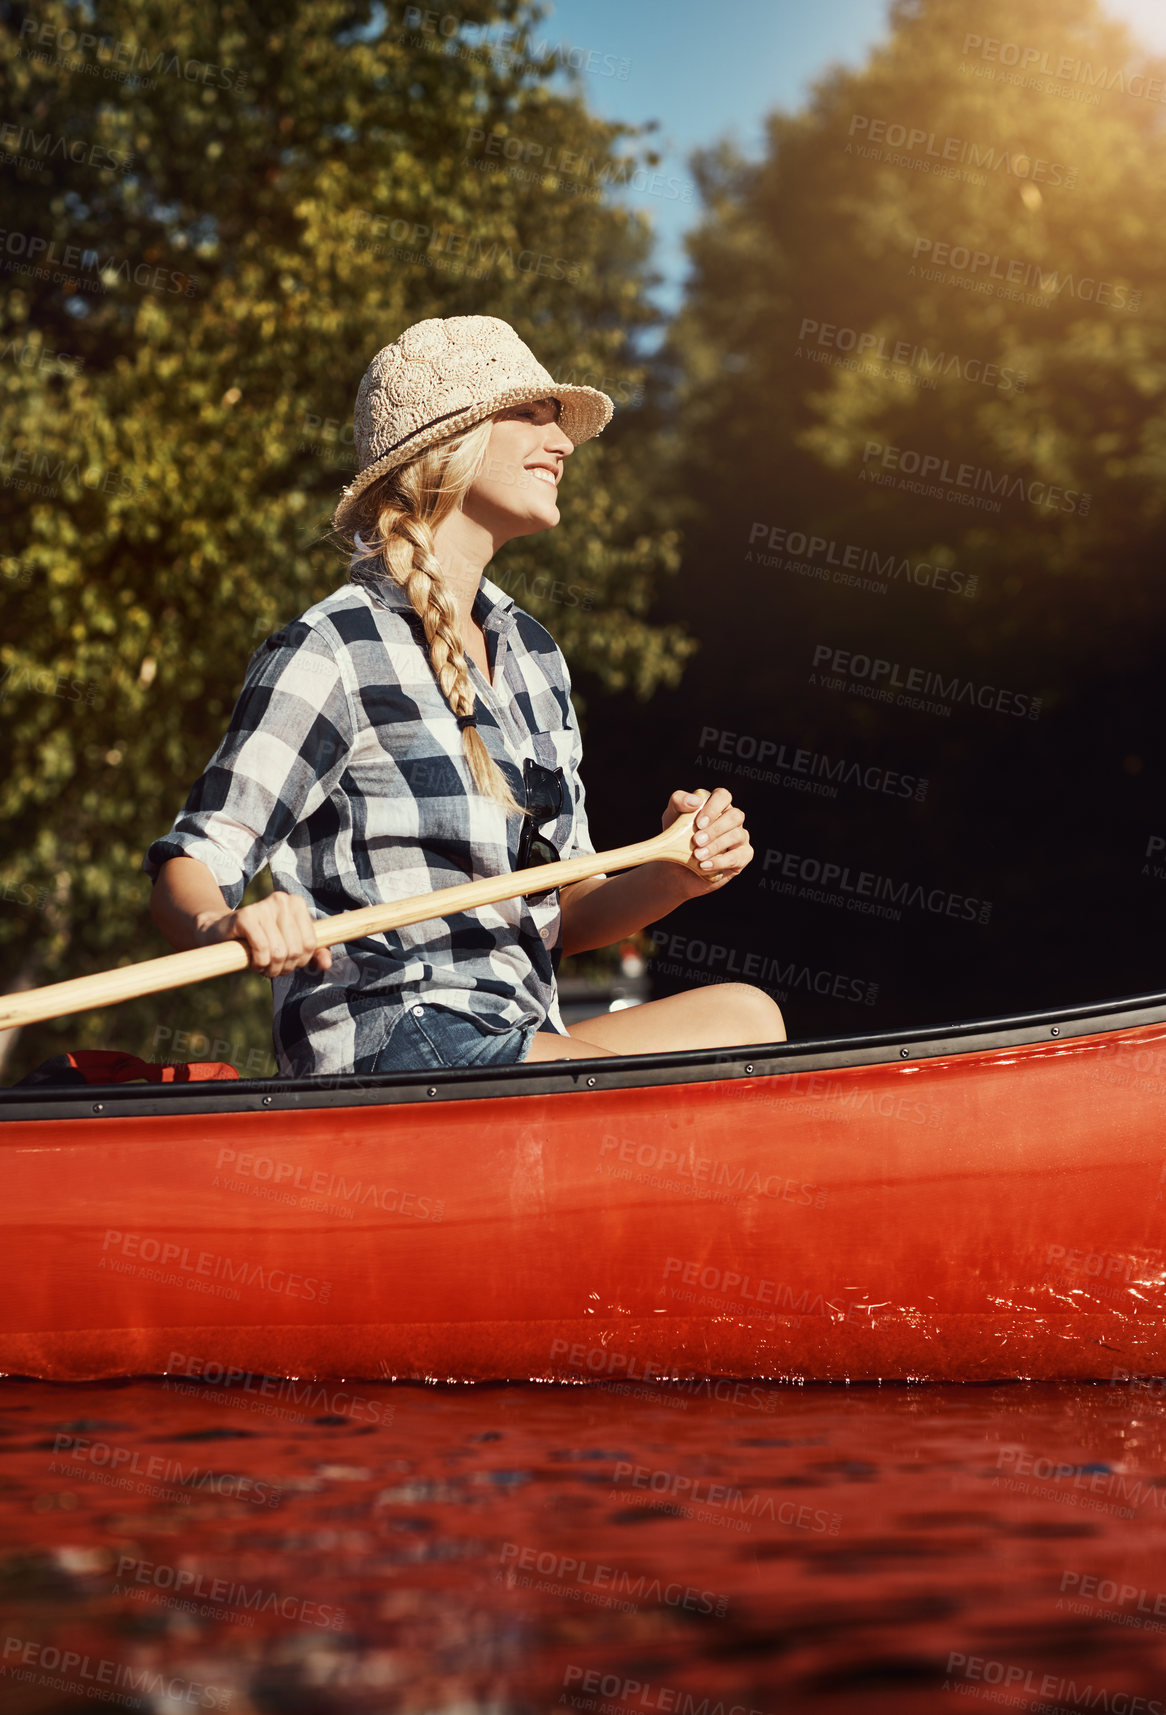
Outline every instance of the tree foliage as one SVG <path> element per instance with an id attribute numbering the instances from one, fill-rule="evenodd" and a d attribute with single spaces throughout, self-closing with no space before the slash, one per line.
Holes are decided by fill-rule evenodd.
<path id="1" fill-rule="evenodd" d="M 356 386 L 371 354 L 420 317 L 490 312 L 511 322 L 555 377 L 603 387 L 617 402 L 614 424 L 570 460 L 559 530 L 511 548 L 491 572 L 557 635 L 572 665 L 601 690 L 629 688 L 640 696 L 676 679 L 690 646 L 680 628 L 648 621 L 652 588 L 677 565 L 677 536 L 651 468 L 660 457 L 658 416 L 634 334 L 651 322 L 648 223 L 622 206 L 617 187 L 650 151 L 632 128 L 601 121 L 538 43 L 541 13 L 523 0 L 466 0 L 454 39 L 362 0 L 99 0 L 95 6 L 52 0 L 2 9 L 8 140 L 20 136 L 7 167 L 6 285 L 0 330 L 4 635 L 0 663 L 8 745 L 1 805 L 8 832 L 1 931 L 9 984 L 49 981 L 160 952 L 138 866 L 146 845 L 165 831 L 223 732 L 249 654 L 261 638 L 345 579 L 346 561 L 326 535 L 333 503 L 355 466 L 350 425 Z M 267 986 L 255 980 L 172 996 L 25 1032 L 19 1066 L 64 1046 L 106 1043 L 193 1059 L 220 1037 L 218 1058 L 265 1060 L 271 1034 Z M 619 449 L 636 435 L 636 476 Z"/>
<path id="2" fill-rule="evenodd" d="M 1134 927 L 1156 909 L 1155 883 L 1139 880 L 1148 833 L 1158 828 L 1163 766 L 1157 698 L 1164 621 L 1166 233 L 1159 216 L 1166 69 L 1091 0 L 896 0 L 888 39 L 859 70 L 832 69 L 798 113 L 773 112 L 760 161 L 717 145 L 696 161 L 703 219 L 690 237 L 691 282 L 664 354 L 677 378 L 678 489 L 693 497 L 681 575 L 664 600 L 702 641 L 681 697 L 663 692 L 646 720 L 630 709 L 609 760 L 668 729 L 696 782 L 727 785 L 747 808 L 761 859 L 747 879 L 693 918 L 692 935 L 788 956 L 816 971 L 857 971 L 881 986 L 876 1016 L 802 994 L 791 997 L 791 1030 L 862 1028 L 872 1017 L 916 1020 L 1155 987 L 1152 944 Z M 994 902 L 990 924 L 975 929 L 907 914 L 895 925 L 758 887 L 766 849 L 804 854 Z M 813 674 L 815 651 L 827 645 L 869 664 L 877 660 L 1029 699 L 1024 719 L 957 701 L 948 717 L 878 698 L 874 682 L 825 689 Z M 927 779 L 926 797 L 901 803 L 855 788 L 817 797 L 743 765 L 763 742 Z M 699 959 L 669 986 L 699 981 Z"/>

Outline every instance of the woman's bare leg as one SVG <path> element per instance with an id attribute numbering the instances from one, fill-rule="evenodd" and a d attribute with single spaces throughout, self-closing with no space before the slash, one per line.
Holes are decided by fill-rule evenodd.
<path id="1" fill-rule="evenodd" d="M 607 1057 L 626 1051 L 606 1048 L 579 1040 L 572 1035 L 562 1036 L 553 1031 L 540 1029 L 534 1036 L 524 1062 L 577 1058 L 581 1059 Z"/>
<path id="2" fill-rule="evenodd" d="M 527 1061 L 740 1046 L 786 1041 L 785 1025 L 778 1005 L 763 991 L 747 984 L 725 983 L 677 994 L 612 1013 L 604 1013 L 569 1026 L 569 1039 L 545 1031 L 536 1032 Z"/>

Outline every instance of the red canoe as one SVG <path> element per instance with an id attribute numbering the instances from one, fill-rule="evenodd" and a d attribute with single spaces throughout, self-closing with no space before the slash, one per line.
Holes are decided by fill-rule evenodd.
<path id="1" fill-rule="evenodd" d="M 1107 1379 L 1165 1373 L 1166 996 L 1034 1016 L 784 1046 L 362 1079 L 0 1091 L 7 1288 L 0 1306 L 0 1371 L 59 1380 L 130 1374 L 588 1380 L 631 1386 L 697 1376 L 831 1380 Z"/>

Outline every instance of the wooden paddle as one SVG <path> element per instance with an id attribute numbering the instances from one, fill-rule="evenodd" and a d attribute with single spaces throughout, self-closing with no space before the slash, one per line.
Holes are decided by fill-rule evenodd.
<path id="1" fill-rule="evenodd" d="M 369 906 L 316 921 L 316 947 L 328 946 L 465 911 L 653 861 L 668 860 L 701 872 L 690 841 L 698 808 L 681 816 L 657 836 L 624 847 L 462 884 L 400 901 Z M 0 1031 L 116 1003 L 248 968 L 250 956 L 242 941 L 229 940 L 108 971 L 0 997 Z M 692 795 L 708 798 L 708 790 L 698 788 Z"/>

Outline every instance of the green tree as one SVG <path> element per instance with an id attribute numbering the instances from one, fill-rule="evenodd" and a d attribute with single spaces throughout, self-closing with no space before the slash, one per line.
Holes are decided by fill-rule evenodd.
<path id="1" fill-rule="evenodd" d="M 1166 235 L 1157 216 L 1157 163 L 1166 123 L 1160 92 L 1166 74 L 1094 0 L 992 0 L 971 9 L 961 0 L 895 0 L 890 39 L 861 70 L 825 77 L 804 113 L 770 116 L 766 157 L 756 166 L 715 149 L 697 163 L 707 216 L 689 242 L 695 271 L 690 296 L 672 331 L 672 354 L 686 377 L 677 397 L 687 445 L 687 484 L 740 512 L 768 519 L 774 497 L 797 502 L 797 525 L 831 534 L 859 520 L 868 538 L 923 557 L 938 550 L 982 580 L 977 599 L 955 610 L 965 648 L 989 655 L 1014 638 L 1061 666 L 1095 646 L 1080 603 L 1113 614 L 1112 561 L 1123 567 L 1122 615 L 1162 618 L 1163 586 L 1140 575 L 1161 542 L 1166 493 L 1163 480 Z M 946 504 L 928 508 L 916 493 L 862 482 L 886 466 L 862 456 L 869 442 L 940 455 L 987 473 L 979 495 L 1005 494 L 1001 514 Z M 751 589 L 768 608 L 782 606 L 790 584 L 751 573 Z M 1057 600 L 1066 583 L 1075 586 L 1072 607 Z M 1044 499 L 1026 503 L 1016 481 Z"/>
<path id="2" fill-rule="evenodd" d="M 1156 983 L 1150 941 L 1105 914 L 1116 889 L 1136 875 L 1146 828 L 1160 821 L 1143 767 L 1160 725 L 1150 685 L 1164 625 L 1166 233 L 1158 216 L 1166 70 L 1092 0 L 896 0 L 888 38 L 859 70 L 831 70 L 799 112 L 770 114 L 762 159 L 747 162 L 725 145 L 703 151 L 695 164 L 704 217 L 689 239 L 691 286 L 663 354 L 677 375 L 678 487 L 693 498 L 681 575 L 664 593 L 665 611 L 700 631 L 701 649 L 679 698 L 664 693 L 651 718 L 669 718 L 689 757 L 703 727 L 771 737 L 932 777 L 927 804 L 890 811 L 853 794 L 828 803 L 712 772 L 751 805 L 755 844 L 852 856 L 860 866 L 944 878 L 998 902 L 991 929 L 951 950 L 953 1001 L 935 995 L 933 947 L 908 948 L 906 932 L 758 895 L 753 879 L 718 904 L 718 938 L 781 945 L 799 936 L 809 958 L 882 976 L 889 1017 L 897 981 L 907 1019 L 934 1005 L 947 1017 L 1052 992 L 1081 996 L 1082 939 L 1092 939 L 1108 993 Z M 821 642 L 1040 698 L 1040 720 L 1022 722 L 957 706 L 950 721 L 812 687 L 812 652 Z M 817 579 L 804 568 L 833 573 L 811 538 L 884 564 L 938 567 L 975 595 L 934 594 L 874 571 L 870 590 Z M 1107 878 L 1099 852 L 1123 818 L 1130 850 Z M 852 1015 L 817 1011 L 834 1027 Z"/>
<path id="3" fill-rule="evenodd" d="M 522 0 L 467 0 L 453 38 L 365 0 L 96 0 L 49 0 L 0 12 L 10 143 L 0 351 L 4 636 L 0 657 L 8 755 L 0 809 L 8 828 L 0 927 L 9 987 L 52 981 L 164 951 L 151 925 L 141 852 L 166 829 L 221 736 L 249 654 L 263 636 L 345 579 L 346 561 L 326 535 L 332 504 L 352 471 L 351 406 L 367 359 L 415 319 L 484 312 L 510 320 L 554 375 L 604 387 L 620 407 L 608 432 L 572 458 L 559 530 L 508 551 L 496 574 L 558 636 L 572 665 L 605 690 L 674 684 L 691 645 L 679 627 L 648 622 L 652 588 L 678 564 L 678 537 L 652 469 L 662 458 L 659 418 L 633 336 L 651 322 L 648 222 L 619 205 L 618 185 L 652 152 L 635 130 L 591 115 L 581 88 L 539 44 L 542 13 Z M 268 986 L 246 978 L 27 1030 L 10 1073 L 66 1046 L 118 1045 L 156 1057 L 208 1054 L 271 1069 Z M 620 446 L 636 434 L 635 475 Z"/>

